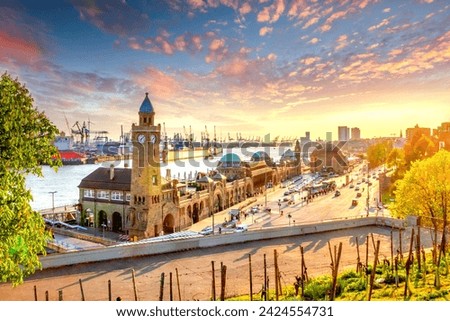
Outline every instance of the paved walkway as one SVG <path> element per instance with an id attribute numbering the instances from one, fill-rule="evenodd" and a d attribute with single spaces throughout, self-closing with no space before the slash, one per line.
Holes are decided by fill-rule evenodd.
<path id="1" fill-rule="evenodd" d="M 310 277 L 331 272 L 328 241 L 332 247 L 342 243 L 343 249 L 340 265 L 340 271 L 355 267 L 357 262 L 356 239 L 359 243 L 363 263 L 366 237 L 370 235 L 381 242 L 380 256 L 390 258 L 390 230 L 377 227 L 367 227 L 332 232 L 222 246 L 167 254 L 84 264 L 40 271 L 29 277 L 25 283 L 13 289 L 9 284 L 0 284 L 0 301 L 8 300 L 29 301 L 34 300 L 34 288 L 36 287 L 38 300 L 45 300 L 45 292 L 48 292 L 49 300 L 58 300 L 58 291 L 62 291 L 64 300 L 81 301 L 80 281 L 82 285 L 86 300 L 97 301 L 108 301 L 108 283 L 111 283 L 112 295 L 113 299 L 119 296 L 124 300 L 134 300 L 133 280 L 136 285 L 139 300 L 157 301 L 159 297 L 162 272 L 165 276 L 163 300 L 169 300 L 170 285 L 172 280 L 172 290 L 174 294 L 174 300 L 178 300 L 178 286 L 182 300 L 207 300 L 211 299 L 212 269 L 212 262 L 215 262 L 216 293 L 220 293 L 220 264 L 227 266 L 226 279 L 226 296 L 232 296 L 249 292 L 249 257 L 251 257 L 253 292 L 259 296 L 263 281 L 264 268 L 266 264 L 271 289 L 273 287 L 274 257 L 276 250 L 283 286 L 293 284 L 300 269 L 300 245 L 304 248 L 306 265 Z M 403 235 L 403 250 L 408 249 L 409 235 L 406 231 Z M 373 261 L 373 250 L 371 240 L 369 246 L 369 262 Z"/>

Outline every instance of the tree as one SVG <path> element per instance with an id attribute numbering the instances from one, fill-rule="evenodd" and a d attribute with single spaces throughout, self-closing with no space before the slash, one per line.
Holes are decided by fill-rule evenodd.
<path id="1" fill-rule="evenodd" d="M 43 113 L 33 107 L 33 101 L 27 89 L 15 79 L 5 72 L 0 78 L 0 281 L 5 282 L 10 282 L 14 285 L 22 283 L 24 279 L 41 267 L 38 255 L 45 254 L 45 247 L 50 234 L 45 228 L 45 224 L 41 215 L 37 212 L 32 210 L 30 203 L 32 196 L 25 183 L 26 175 L 30 174 L 42 176 L 42 164 L 48 164 L 55 169 L 61 164 L 56 147 L 53 146 L 53 141 L 58 130 Z"/>
<path id="2" fill-rule="evenodd" d="M 405 155 L 405 161 L 408 168 L 411 164 L 411 163 L 417 160 L 422 160 L 433 155 L 437 152 L 437 143 L 433 142 L 432 138 L 417 132 L 407 142 L 404 147 Z"/>
<path id="3" fill-rule="evenodd" d="M 398 217 L 404 218 L 409 215 L 415 215 L 423 218 L 423 220 L 430 220 L 434 228 L 435 234 L 434 238 L 435 242 L 435 254 L 437 246 L 437 236 L 438 230 L 445 231 L 448 225 L 448 215 L 450 208 L 450 152 L 445 150 L 441 150 L 433 156 L 420 161 L 413 162 L 409 171 L 405 174 L 404 178 L 396 182 L 395 203 L 392 207 L 392 213 Z M 439 265 L 441 254 L 445 254 L 446 240 L 443 232 L 440 244 L 439 258 L 437 260 L 437 267 Z"/>
<path id="4" fill-rule="evenodd" d="M 369 146 L 367 152 L 367 160 L 369 163 L 369 167 L 371 168 L 375 168 L 381 165 L 386 162 L 388 156 L 392 149 L 392 142 L 390 141 L 385 141 Z"/>

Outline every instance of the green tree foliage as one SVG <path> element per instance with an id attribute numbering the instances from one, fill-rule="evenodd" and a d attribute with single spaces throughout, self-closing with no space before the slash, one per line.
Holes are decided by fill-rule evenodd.
<path id="1" fill-rule="evenodd" d="M 431 222 L 434 228 L 434 254 L 439 253 L 435 260 L 437 266 L 439 266 L 441 259 L 441 254 L 445 254 L 446 244 L 446 233 L 442 233 L 440 244 L 438 247 L 438 231 L 446 231 L 448 224 L 448 215 L 450 208 L 450 152 L 445 150 L 441 150 L 433 156 L 421 161 L 413 162 L 409 171 L 405 174 L 404 178 L 396 182 L 396 189 L 395 193 L 396 199 L 395 203 L 392 207 L 392 213 L 396 216 L 404 218 L 409 215 L 415 215 L 421 217 L 424 223 Z M 439 274 L 437 271 L 436 276 L 436 285 L 439 289 Z M 439 247 L 439 252 L 436 251 Z"/>
<path id="2" fill-rule="evenodd" d="M 396 202 L 392 209 L 393 213 L 400 217 L 405 217 L 409 215 L 415 215 L 446 220 L 448 212 L 450 208 L 450 152 L 442 150 L 433 156 L 424 160 L 413 162 L 409 171 L 405 174 L 404 178 L 396 182 L 397 188 L 395 193 L 396 197 Z"/>
<path id="3" fill-rule="evenodd" d="M 1 76 L 0 83 L 0 282 L 10 282 L 14 285 L 22 283 L 25 277 L 33 273 L 41 266 L 38 255 L 45 253 L 45 247 L 49 234 L 45 229 L 45 224 L 40 214 L 32 209 L 30 203 L 32 196 L 25 183 L 25 176 L 29 174 L 42 176 L 42 170 L 41 165 L 48 164 L 56 169 L 60 164 L 60 159 L 54 156 L 59 153 L 52 143 L 58 130 L 48 119 L 44 114 L 33 107 L 33 101 L 27 89 L 15 79 L 6 73 Z"/>
<path id="4" fill-rule="evenodd" d="M 384 141 L 379 143 L 369 146 L 367 152 L 367 161 L 369 162 L 369 166 L 370 168 L 374 168 L 379 166 L 385 163 L 388 157 L 388 156 L 392 149 L 392 142 L 388 141 Z"/>

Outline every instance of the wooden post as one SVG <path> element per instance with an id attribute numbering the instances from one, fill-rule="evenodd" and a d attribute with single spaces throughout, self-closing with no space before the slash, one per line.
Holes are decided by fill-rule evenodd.
<path id="1" fill-rule="evenodd" d="M 367 235 L 366 240 L 366 247 L 365 260 L 365 264 L 367 270 L 369 264 L 368 260 L 369 244 L 369 235 Z"/>
<path id="2" fill-rule="evenodd" d="M 227 268 L 226 265 L 222 265 L 221 272 L 221 301 L 223 301 L 225 300 L 225 296 L 226 280 L 226 272 Z"/>
<path id="3" fill-rule="evenodd" d="M 357 264 L 356 271 L 357 273 L 361 272 L 361 262 L 360 258 L 359 243 L 357 235 L 355 238 L 357 253 Z"/>
<path id="4" fill-rule="evenodd" d="M 300 246 L 301 258 L 301 297 L 304 298 L 304 286 L 306 281 L 308 280 L 307 269 L 304 258 L 304 250 L 302 246 Z"/>
<path id="5" fill-rule="evenodd" d="M 58 290 L 58 299 L 59 301 L 63 301 L 63 291 L 62 290 Z"/>
<path id="6" fill-rule="evenodd" d="M 375 279 L 375 275 L 378 259 L 380 243 L 379 239 L 377 242 L 377 244 L 375 250 L 375 255 L 373 267 L 370 276 L 369 288 L 368 301 L 372 300 L 371 299 L 372 294 L 374 279 Z"/>
<path id="7" fill-rule="evenodd" d="M 415 235 L 415 232 L 414 227 L 411 232 L 410 246 L 408 256 L 407 262 L 405 263 L 406 275 L 405 280 L 404 297 L 405 300 L 408 295 L 412 293 L 409 289 L 409 278 L 410 270 L 413 264 L 414 259 L 413 256 L 413 247 Z"/>
<path id="8" fill-rule="evenodd" d="M 165 275 L 163 271 L 161 274 L 160 281 L 160 288 L 159 297 L 159 301 L 163 301 L 164 284 L 164 279 Z"/>
<path id="9" fill-rule="evenodd" d="M 274 258 L 275 276 L 275 291 L 276 301 L 280 300 L 279 299 L 279 284 L 278 286 L 279 280 L 279 275 L 277 259 L 277 251 L 278 250 L 274 249 Z"/>
<path id="10" fill-rule="evenodd" d="M 34 287 L 34 295 L 35 301 L 38 301 L 37 290 L 37 288 L 35 284 Z"/>
<path id="11" fill-rule="evenodd" d="M 421 247 L 420 230 L 420 226 L 418 226 L 418 232 L 416 236 L 416 254 L 418 266 L 418 271 L 421 272 L 421 255 L 420 251 Z"/>
<path id="12" fill-rule="evenodd" d="M 249 264 L 249 293 L 250 301 L 252 301 L 253 295 L 253 290 L 252 275 L 252 271 L 251 258 L 251 254 L 248 254 Z"/>
<path id="13" fill-rule="evenodd" d="M 215 301 L 216 301 L 216 291 L 215 278 L 215 274 L 214 261 L 211 261 L 212 269 L 212 300 Z"/>
<path id="14" fill-rule="evenodd" d="M 264 268 L 263 266 L 264 271 L 263 272 L 264 276 L 263 289 L 263 300 L 266 301 L 267 301 L 268 295 L 268 286 L 267 273 L 267 269 L 266 254 L 264 254 L 263 257 L 263 262 Z"/>
<path id="15" fill-rule="evenodd" d="M 48 291 L 45 291 L 45 301 L 49 301 L 49 295 Z"/>
<path id="16" fill-rule="evenodd" d="M 173 292 L 172 285 L 173 287 L 172 280 L 172 272 L 170 272 L 169 275 L 169 300 L 172 301 L 173 301 Z"/>
<path id="17" fill-rule="evenodd" d="M 399 230 L 399 248 L 400 260 L 403 261 L 403 256 L 402 241 L 402 232 L 400 228 Z"/>
<path id="18" fill-rule="evenodd" d="M 178 269 L 177 268 L 175 269 L 176 271 L 177 286 L 178 292 L 178 296 L 180 302 L 181 300 L 181 293 L 179 279 Z"/>
<path id="19" fill-rule="evenodd" d="M 135 277 L 135 271 L 136 270 L 132 269 L 132 284 L 133 282 L 134 295 L 135 301 L 138 301 L 138 297 L 136 284 Z"/>
<path id="20" fill-rule="evenodd" d="M 393 271 L 394 267 L 394 253 L 393 236 L 393 232 L 391 229 L 390 236 L 390 243 L 391 259 L 391 271 Z"/>
<path id="21" fill-rule="evenodd" d="M 81 300 L 84 301 L 85 301 L 85 297 L 83 288 L 82 281 L 83 280 L 79 279 L 79 282 L 81 294 Z"/>
<path id="22" fill-rule="evenodd" d="M 336 250 L 336 246 L 334 246 L 334 257 L 332 253 L 330 242 L 328 242 L 328 245 L 331 259 L 332 279 L 332 286 L 330 298 L 331 301 L 334 301 L 336 293 L 337 280 L 339 265 L 341 255 L 342 251 L 342 243 L 339 243 L 339 248 L 340 249 Z"/>
<path id="23" fill-rule="evenodd" d="M 112 301 L 112 293 L 111 280 L 108 280 L 108 297 L 109 301 Z"/>

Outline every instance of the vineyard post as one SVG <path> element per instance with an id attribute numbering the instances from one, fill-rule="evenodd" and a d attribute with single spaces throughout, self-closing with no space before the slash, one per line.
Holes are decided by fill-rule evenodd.
<path id="1" fill-rule="evenodd" d="M 180 289 L 179 276 L 178 270 L 179 269 L 175 268 L 176 274 L 177 283 L 178 297 L 179 301 L 181 301 L 181 293 Z"/>
<path id="2" fill-rule="evenodd" d="M 263 297 L 264 301 L 267 301 L 268 293 L 268 288 L 267 271 L 267 267 L 266 254 L 263 255 L 264 269 L 263 274 L 264 274 L 263 293 Z"/>
<path id="3" fill-rule="evenodd" d="M 172 301 L 173 301 L 173 287 L 172 276 L 172 272 L 170 272 L 169 275 L 169 300 Z"/>
<path id="4" fill-rule="evenodd" d="M 136 284 L 135 275 L 135 271 L 136 270 L 132 269 L 132 279 L 134 294 L 135 301 L 138 301 L 138 297 Z"/>
<path id="5" fill-rule="evenodd" d="M 377 242 L 375 250 L 375 256 L 373 265 L 372 270 L 370 275 L 369 292 L 368 297 L 368 301 L 372 300 L 371 299 L 372 293 L 376 270 L 378 259 L 380 243 L 380 240 L 377 240 Z"/>
<path id="6" fill-rule="evenodd" d="M 248 254 L 249 264 L 249 283 L 250 289 L 249 287 L 250 294 L 249 292 L 250 300 L 251 301 L 252 301 L 253 295 L 253 291 L 252 274 L 252 269 L 251 258 L 251 254 Z"/>
<path id="7" fill-rule="evenodd" d="M 212 261 L 211 260 L 212 272 L 212 300 L 215 301 L 216 301 L 216 293 L 215 289 L 216 291 L 215 278 L 215 270 L 214 263 L 216 262 Z"/>
<path id="8" fill-rule="evenodd" d="M 85 297 L 83 288 L 82 281 L 83 280 L 79 279 L 79 282 L 81 294 L 81 300 L 84 301 L 85 301 Z"/>
<path id="9" fill-rule="evenodd" d="M 221 301 L 223 301 L 225 300 L 225 296 L 226 280 L 226 272 L 227 268 L 226 265 L 222 265 L 221 272 Z"/>
<path id="10" fill-rule="evenodd" d="M 278 270 L 277 255 L 277 251 L 278 250 L 274 249 L 274 259 L 275 277 L 275 291 L 276 301 L 280 300 L 279 299 L 279 288 L 278 284 L 279 280 Z"/>
<path id="11" fill-rule="evenodd" d="M 165 276 L 164 272 L 162 272 L 160 278 L 160 286 L 159 297 L 159 301 L 163 301 L 164 286 L 164 282 Z"/>
<path id="12" fill-rule="evenodd" d="M 108 300 L 111 301 L 112 301 L 112 291 L 111 284 L 111 280 L 108 280 Z"/>

